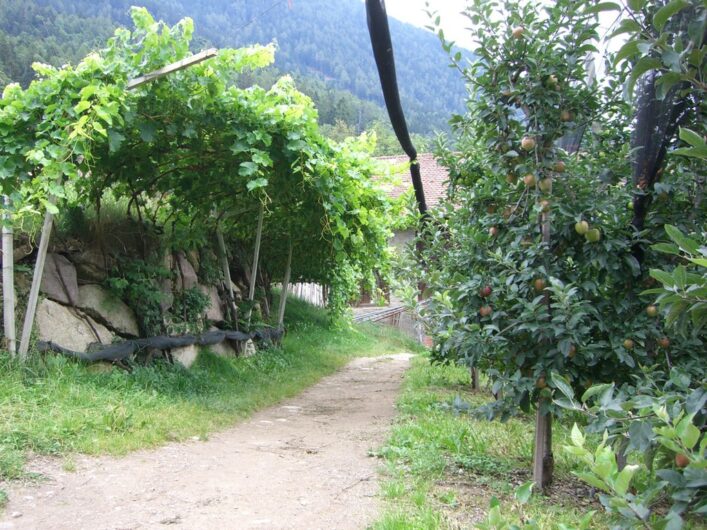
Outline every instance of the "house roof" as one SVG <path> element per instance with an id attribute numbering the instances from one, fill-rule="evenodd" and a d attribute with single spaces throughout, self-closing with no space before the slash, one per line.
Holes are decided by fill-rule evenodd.
<path id="1" fill-rule="evenodd" d="M 428 208 L 435 208 L 445 196 L 447 192 L 449 176 L 447 170 L 439 164 L 432 153 L 422 153 L 418 155 L 418 159 L 425 197 Z M 398 174 L 402 180 L 401 184 L 394 186 L 389 190 L 389 197 L 396 198 L 412 188 L 412 184 L 409 169 L 405 166 L 407 168 L 399 172 L 394 171 L 394 174 Z M 377 160 L 394 165 L 401 166 L 409 162 L 407 155 L 399 155 L 395 156 L 386 156 L 376 157 Z"/>

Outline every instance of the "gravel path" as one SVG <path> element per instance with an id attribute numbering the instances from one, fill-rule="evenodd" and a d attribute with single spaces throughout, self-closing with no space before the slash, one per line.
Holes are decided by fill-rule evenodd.
<path id="1" fill-rule="evenodd" d="M 376 518 L 378 506 L 377 460 L 368 456 L 368 451 L 384 441 L 395 413 L 394 402 L 411 355 L 399 354 L 382 357 L 356 359 L 339 372 L 324 379 L 297 397 L 256 414 L 249 420 L 202 441 L 166 445 L 158 449 L 133 453 L 125 457 L 77 457 L 76 472 L 65 472 L 57 460 L 38 460 L 29 469 L 40 472 L 49 479 L 37 485 L 11 485 L 7 488 L 10 501 L 0 522 L 0 529 L 158 529 L 163 528 L 206 529 L 362 529 Z"/>

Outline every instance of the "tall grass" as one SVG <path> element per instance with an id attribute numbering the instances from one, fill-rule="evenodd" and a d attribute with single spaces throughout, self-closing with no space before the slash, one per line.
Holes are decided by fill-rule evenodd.
<path id="1" fill-rule="evenodd" d="M 122 454 L 135 449 L 156 446 L 170 440 L 182 440 L 195 436 L 206 438 L 210 432 L 228 426 L 261 408 L 293 395 L 339 368 L 354 356 L 372 356 L 408 350 L 415 346 L 392 330 L 376 327 L 331 327 L 325 312 L 293 299 L 288 302 L 288 332 L 281 347 L 261 352 L 250 358 L 223 358 L 204 350 L 190 370 L 164 363 L 146 367 L 136 367 L 130 372 L 117 369 L 106 371 L 57 356 L 36 357 L 26 366 L 17 366 L 5 356 L 0 358 L 0 478 L 17 478 L 22 476 L 27 453 L 64 455 L 72 452 Z"/>

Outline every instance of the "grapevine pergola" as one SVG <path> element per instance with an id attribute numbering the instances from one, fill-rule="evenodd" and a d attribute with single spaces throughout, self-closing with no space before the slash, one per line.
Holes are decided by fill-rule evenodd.
<path id="1" fill-rule="evenodd" d="M 19 354 L 26 355 L 53 215 L 70 192 L 80 204 L 99 204 L 106 190 L 129 200 L 129 207 L 141 221 L 147 210 L 163 223 L 180 223 L 216 233 L 225 285 L 229 287 L 227 240 L 253 241 L 254 256 L 249 295 L 252 301 L 259 262 L 265 262 L 286 289 L 291 277 L 331 285 L 334 304 L 343 304 L 360 280 L 371 273 L 386 250 L 388 204 L 369 178 L 374 169 L 361 141 L 335 144 L 319 134 L 316 111 L 310 99 L 298 92 L 290 78 L 283 78 L 267 91 L 260 87 L 238 88 L 235 81 L 240 72 L 269 65 L 275 52 L 272 46 L 206 51 L 192 56 L 189 51 L 193 23 L 187 18 L 171 28 L 155 21 L 145 9 L 133 8 L 134 31 L 119 29 L 103 51 L 89 55 L 76 67 L 55 68 L 35 64 L 40 78 L 24 90 L 16 85 L 7 86 L 0 104 L 0 184 L 6 200 L 5 216 L 23 214 L 42 204 L 47 213 Z M 5 293 L 5 325 L 8 350 L 14 349 L 14 323 L 7 320 L 14 312 L 14 300 Z M 283 322 L 286 294 L 282 293 L 278 324 Z"/>

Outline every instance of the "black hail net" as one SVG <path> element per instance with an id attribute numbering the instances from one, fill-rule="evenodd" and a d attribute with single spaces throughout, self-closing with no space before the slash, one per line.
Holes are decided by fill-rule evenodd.
<path id="1" fill-rule="evenodd" d="M 366 0 L 367 22 L 374 55 L 381 82 L 384 98 L 391 123 L 397 138 L 402 148 L 411 161 L 411 177 L 419 210 L 422 215 L 426 216 L 427 209 L 416 151 L 410 137 L 400 100 L 397 82 L 394 57 L 384 0 Z"/>

